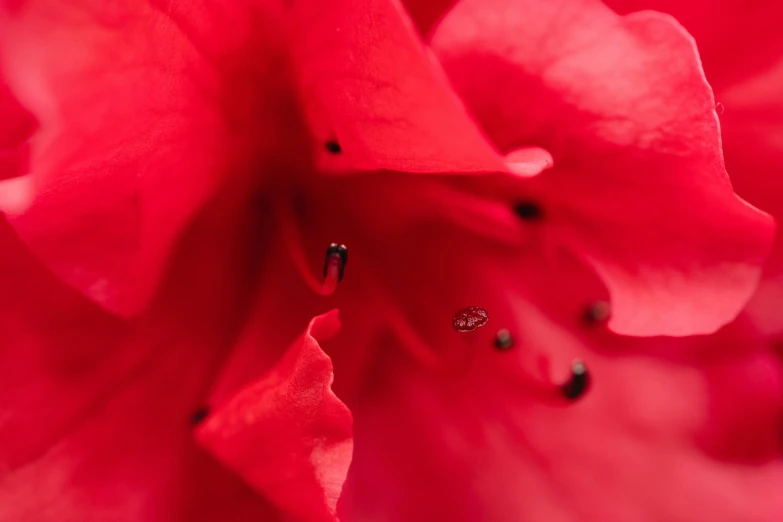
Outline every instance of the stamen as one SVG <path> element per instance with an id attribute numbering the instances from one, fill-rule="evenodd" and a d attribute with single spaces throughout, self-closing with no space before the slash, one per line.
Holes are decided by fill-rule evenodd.
<path id="1" fill-rule="evenodd" d="M 602 323 L 608 320 L 611 315 L 611 304 L 605 301 L 595 301 L 587 306 L 584 311 L 583 320 L 588 324 L 593 324 Z"/>
<path id="2" fill-rule="evenodd" d="M 280 225 L 282 239 L 294 265 L 304 280 L 305 284 L 318 294 L 324 296 L 329 296 L 336 290 L 337 284 L 343 278 L 345 264 L 347 260 L 347 250 L 345 246 L 332 243 L 327 250 L 324 268 L 324 281 L 320 283 L 310 270 L 308 261 L 302 246 L 302 242 L 297 230 L 294 218 L 284 202 L 273 206 L 276 218 Z M 332 246 L 336 246 L 336 250 L 332 252 Z"/>
<path id="3" fill-rule="evenodd" d="M 525 387 L 528 393 L 532 393 L 544 401 L 562 404 L 564 398 L 569 402 L 574 402 L 585 394 L 590 385 L 590 375 L 585 364 L 579 359 L 574 360 L 571 366 L 571 375 L 567 381 L 559 383 L 551 379 L 550 366 L 550 360 L 541 354 L 532 358 L 537 362 L 538 372 L 531 371 L 523 362 L 516 366 L 513 374 L 515 381 Z M 495 346 L 502 351 L 513 346 L 513 339 L 508 329 L 501 329 L 496 333 Z"/>
<path id="4" fill-rule="evenodd" d="M 341 244 L 332 243 L 327 249 L 324 264 L 323 272 L 325 280 L 321 290 L 322 295 L 331 295 L 335 290 L 338 283 L 342 281 L 344 274 L 345 266 L 347 262 L 347 248 Z"/>
<path id="5" fill-rule="evenodd" d="M 507 350 L 513 347 L 514 343 L 514 340 L 510 333 L 511 332 L 507 329 L 504 328 L 499 330 L 496 334 L 495 343 L 494 341 L 495 347 L 499 350 Z"/>
<path id="6" fill-rule="evenodd" d="M 586 391 L 590 383 L 590 376 L 586 366 L 582 361 L 577 359 L 572 363 L 570 379 L 560 387 L 562 393 L 565 398 L 571 401 L 574 401 L 580 398 Z"/>
<path id="7" fill-rule="evenodd" d="M 348 256 L 346 245 L 333 243 L 327 248 L 324 269 L 324 277 L 328 278 L 328 273 L 332 266 L 337 266 L 339 270 L 338 273 L 338 282 L 341 282 L 344 276 L 344 271 Z"/>
<path id="8" fill-rule="evenodd" d="M 540 206 L 535 202 L 529 201 L 516 202 L 513 208 L 514 212 L 520 219 L 531 222 L 541 220 L 543 217 L 543 212 Z"/>
<path id="9" fill-rule="evenodd" d="M 205 420 L 209 413 L 209 409 L 206 407 L 200 407 L 194 411 L 191 415 L 190 421 L 191 425 L 195 427 L 200 424 Z"/>
<path id="10" fill-rule="evenodd" d="M 488 320 L 488 315 L 485 309 L 475 306 L 458 310 L 454 315 L 452 321 L 452 325 L 455 331 L 463 333 L 473 331 L 487 324 Z"/>
<path id="11" fill-rule="evenodd" d="M 325 147 L 327 151 L 333 154 L 337 154 L 341 153 L 341 147 L 338 141 L 334 140 L 330 140 L 325 142 Z"/>

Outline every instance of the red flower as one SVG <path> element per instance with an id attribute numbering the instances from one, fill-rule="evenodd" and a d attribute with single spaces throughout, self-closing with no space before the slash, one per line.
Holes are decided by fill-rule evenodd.
<path id="1" fill-rule="evenodd" d="M 344 520 L 552 520 L 771 519 L 780 477 L 770 423 L 779 420 L 780 374 L 763 351 L 705 357 L 701 339 L 630 341 L 601 329 L 611 298 L 613 331 L 637 335 L 710 333 L 734 318 L 754 289 L 773 228 L 769 219 L 734 196 L 724 170 L 712 96 L 688 36 L 666 16 L 617 17 L 600 3 L 572 0 L 554 9 L 543 1 L 465 0 L 447 14 L 425 47 L 396 3 L 390 1 L 150 3 L 18 1 L 8 3 L 0 15 L 0 64 L 12 93 L 37 119 L 28 174 L 0 182 L 3 308 L 0 317 L 0 520 L 265 520 L 287 515 L 314 521 L 334 519 L 343 482 L 348 477 L 339 510 Z M 15 154 L 8 164 L 21 171 L 29 122 L 0 145 Z M 742 392 L 754 406 L 747 429 L 735 429 L 735 399 Z M 29 117 L 10 101 L 0 109 L 13 123 Z M 737 470 L 736 460 L 765 464 L 745 473 Z"/>

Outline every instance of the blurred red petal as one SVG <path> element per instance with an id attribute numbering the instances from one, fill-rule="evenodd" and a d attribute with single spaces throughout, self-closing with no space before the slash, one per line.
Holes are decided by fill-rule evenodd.
<path id="1" fill-rule="evenodd" d="M 108 519 L 123 522 L 169 522 L 173 520 L 242 522 L 248 519 L 277 520 L 276 510 L 235 476 L 203 452 L 193 441 L 192 414 L 205 404 L 205 397 L 234 341 L 237 327 L 246 319 L 247 286 L 258 263 L 246 246 L 264 235 L 247 216 L 247 205 L 228 197 L 201 215 L 179 244 L 171 269 L 149 312 L 131 322 L 114 317 L 48 273 L 34 256 L 30 255 L 5 222 L 0 230 L 0 270 L 14 276 L 0 278 L 0 325 L 4 340 L 0 347 L 0 402 L 4 405 L 0 423 L 0 520 L 103 522 Z"/>
<path id="2" fill-rule="evenodd" d="M 0 24 L 5 75 L 13 92 L 41 123 L 34 137 L 29 183 L 0 186 L 0 203 L 23 240 L 64 280 L 110 310 L 129 316 L 140 311 L 151 297 L 171 251 L 185 226 L 227 179 L 247 170 L 248 147 L 252 141 L 254 155 L 276 147 L 278 139 L 267 139 L 270 127 L 279 130 L 269 111 L 278 111 L 279 60 L 273 31 L 264 30 L 273 16 L 255 12 L 252 17 L 244 4 L 220 8 L 207 1 L 185 7 L 159 10 L 144 3 L 109 4 L 88 0 L 64 3 L 46 0 L 28 0 L 6 9 Z M 201 27 L 211 24 L 232 30 L 198 32 Z M 259 85 L 266 89 L 269 99 L 259 94 Z M 240 48 L 237 38 L 250 34 L 243 44 Z M 276 81 L 267 81 L 273 68 Z M 242 75 L 232 69 L 244 67 Z M 240 138 L 231 134 L 240 129 Z"/>
<path id="3" fill-rule="evenodd" d="M 604 334 L 578 338 L 533 309 L 526 309 L 514 334 L 517 342 L 511 350 L 500 353 L 488 348 L 477 353 L 469 371 L 437 376 L 388 351 L 381 354 L 366 388 L 351 405 L 355 420 L 355 454 L 341 505 L 342 512 L 359 520 L 452 521 L 501 520 L 583 521 L 742 520 L 758 522 L 774 520 L 783 509 L 783 498 L 776 493 L 783 482 L 783 464 L 778 429 L 783 403 L 783 374 L 771 355 L 745 339 L 705 337 L 639 340 Z M 568 405 L 543 402 L 525 387 L 527 352 L 548 341 L 550 350 L 558 359 L 577 353 L 586 363 L 593 377 L 591 389 L 577 402 Z"/>

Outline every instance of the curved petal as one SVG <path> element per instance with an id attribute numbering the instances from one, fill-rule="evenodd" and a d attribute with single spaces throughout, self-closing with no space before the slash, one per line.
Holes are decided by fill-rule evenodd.
<path id="1" fill-rule="evenodd" d="M 247 154 L 262 155 L 278 145 L 277 138 L 265 140 L 279 129 L 269 113 L 281 110 L 270 100 L 281 84 L 277 36 L 280 31 L 266 30 L 275 18 L 265 13 L 252 12 L 243 4 L 218 9 L 208 1 L 163 9 L 140 2 L 112 3 L 89 0 L 65 3 L 46 0 L 24 0 L 0 11 L 0 60 L 11 89 L 41 123 L 34 138 L 30 173 L 25 183 L 0 186 L 0 204 L 23 239 L 61 278 L 110 310 L 127 315 L 139 312 L 150 298 L 178 236 L 226 178 L 250 171 Z M 246 34 L 265 35 L 248 37 L 240 48 L 236 40 Z M 253 60 L 243 58 L 237 49 L 254 56 Z"/>
<path id="2" fill-rule="evenodd" d="M 715 91 L 715 98 L 722 106 L 719 112 L 727 167 L 737 193 L 779 220 L 783 215 L 783 180 L 783 99 L 780 95 L 780 87 L 783 83 L 783 40 L 777 37 L 779 30 L 777 21 L 783 16 L 783 4 L 763 1 L 746 2 L 735 0 L 717 4 L 704 1 L 680 2 L 669 0 L 606 0 L 607 5 L 622 13 L 645 9 L 655 9 L 675 16 L 696 39 L 707 77 Z M 783 332 L 783 323 L 778 312 L 778 304 L 783 293 L 783 240 L 778 235 L 772 254 L 766 265 L 764 277 L 759 290 L 749 304 L 749 314 L 763 332 L 776 335 Z"/>
<path id="3" fill-rule="evenodd" d="M 434 34 L 432 43 L 449 77 L 494 143 L 506 154 L 522 146 L 541 145 L 553 154 L 554 169 L 521 184 L 519 191 L 540 198 L 551 232 L 591 263 L 607 283 L 614 307 L 611 326 L 617 332 L 638 335 L 710 333 L 734 318 L 754 291 L 774 231 L 771 219 L 735 197 L 723 166 L 719 132 L 713 97 L 703 75 L 691 38 L 669 17 L 649 12 L 620 18 L 597 1 L 571 0 L 552 5 L 538 2 L 496 0 L 491 2 L 463 0 L 447 14 Z"/>
<path id="4" fill-rule="evenodd" d="M 488 172 L 505 170 L 501 160 L 470 118 L 437 64 L 428 54 L 401 8 L 392 0 L 336 0 L 328 3 L 305 0 L 292 3 L 290 18 L 293 35 L 293 47 L 302 96 L 314 134 L 322 150 L 324 141 L 337 140 L 342 155 L 351 167 L 362 169 L 386 169 L 411 172 Z M 328 163 L 328 156 L 320 163 Z M 320 155 L 329 156 L 325 150 Z"/>
<path id="5" fill-rule="evenodd" d="M 781 3 L 762 0 L 730 0 L 718 3 L 707 0 L 692 0 L 684 3 L 673 0 L 604 0 L 604 3 L 620 14 L 627 14 L 635 11 L 652 10 L 672 15 L 683 25 L 696 40 L 708 79 L 715 90 L 717 100 L 723 102 L 718 94 L 725 87 L 754 76 L 779 61 L 783 50 L 783 42 L 778 36 L 778 21 L 783 14 Z"/>
<path id="6" fill-rule="evenodd" d="M 227 403 L 216 408 L 197 433 L 199 443 L 285 512 L 307 521 L 336 521 L 335 509 L 350 463 L 353 449 L 351 413 L 330 389 L 333 378 L 331 359 L 319 348 L 319 340 L 334 336 L 341 325 L 334 311 L 313 319 L 304 335 L 293 343 L 285 355 L 269 373 L 242 390 Z"/>

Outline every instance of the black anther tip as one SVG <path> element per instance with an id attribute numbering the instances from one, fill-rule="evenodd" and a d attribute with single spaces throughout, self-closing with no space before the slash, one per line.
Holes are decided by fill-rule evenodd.
<path id="1" fill-rule="evenodd" d="M 338 282 L 342 281 L 344 276 L 345 266 L 346 266 L 348 257 L 347 248 L 344 244 L 331 243 L 327 249 L 325 258 L 324 269 L 324 278 L 327 277 L 328 268 L 331 260 L 336 255 L 339 259 L 339 267 Z"/>
<path id="2" fill-rule="evenodd" d="M 341 153 L 341 147 L 338 141 L 334 140 L 330 140 L 325 142 L 325 147 L 328 152 L 332 154 L 337 154 Z"/>
<path id="3" fill-rule="evenodd" d="M 575 360 L 571 367 L 571 376 L 568 381 L 561 385 L 560 389 L 564 397 L 570 401 L 574 401 L 582 397 L 587 390 L 590 384 L 590 375 L 586 366 L 581 360 Z"/>
<path id="4" fill-rule="evenodd" d="M 191 415 L 190 421 L 191 425 L 195 427 L 203 422 L 209 414 L 209 409 L 206 407 L 200 407 L 194 411 Z"/>
<path id="5" fill-rule="evenodd" d="M 543 218 L 543 212 L 540 206 L 536 202 L 530 201 L 521 201 L 514 204 L 513 209 L 515 214 L 521 219 L 527 221 L 537 221 Z"/>
<path id="6" fill-rule="evenodd" d="M 514 344 L 514 340 L 509 330 L 504 328 L 497 331 L 494 343 L 496 349 L 503 351 L 512 348 Z"/>
<path id="7" fill-rule="evenodd" d="M 596 324 L 605 322 L 611 317 L 611 308 L 610 303 L 603 301 L 596 301 L 586 306 L 583 315 L 583 320 L 588 324 Z"/>

